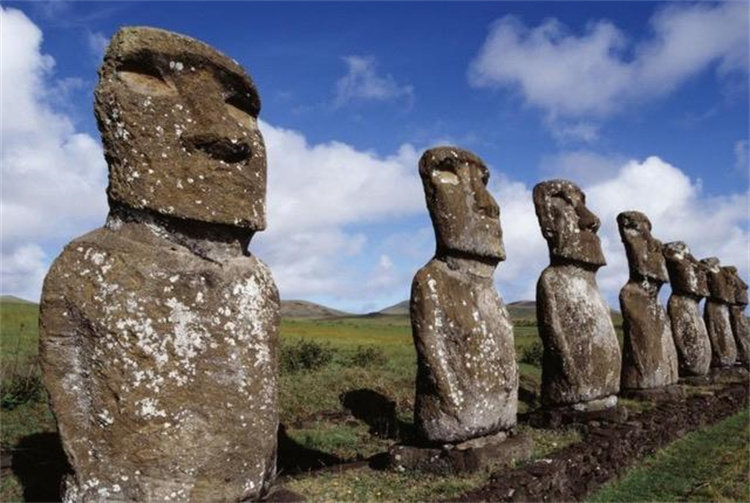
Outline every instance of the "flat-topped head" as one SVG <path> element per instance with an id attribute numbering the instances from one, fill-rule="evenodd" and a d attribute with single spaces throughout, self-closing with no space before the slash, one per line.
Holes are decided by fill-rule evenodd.
<path id="1" fill-rule="evenodd" d="M 618 228 L 625 247 L 629 265 L 631 277 L 645 277 L 661 284 L 669 280 L 666 264 L 663 252 L 663 244 L 651 235 L 652 224 L 645 214 L 637 211 L 628 211 L 620 213 L 617 217 Z"/>
<path id="2" fill-rule="evenodd" d="M 687 244 L 681 241 L 676 241 L 665 244 L 663 250 L 666 261 L 671 287 L 674 292 L 692 295 L 698 297 L 708 297 L 709 293 L 707 279 L 707 270 L 691 253 Z"/>
<path id="3" fill-rule="evenodd" d="M 542 233 L 548 244 L 551 261 L 561 260 L 576 262 L 597 269 L 606 264 L 597 232 L 600 226 L 600 219 L 586 207 L 585 195 L 578 186 L 568 180 L 552 180 L 539 183 L 534 187 L 533 196 L 536 214 L 538 218 Z"/>
<path id="4" fill-rule="evenodd" d="M 229 225 L 255 231 L 265 229 L 266 156 L 264 144 L 257 122 L 260 106 L 258 92 L 250 76 L 234 61 L 204 43 L 186 36 L 159 29 L 144 27 L 128 27 L 117 31 L 106 51 L 95 96 L 95 111 L 109 167 L 109 203 L 148 210 L 182 219 Z"/>
<path id="5" fill-rule="evenodd" d="M 731 277 L 720 265 L 720 260 L 716 257 L 710 257 L 700 260 L 701 264 L 706 268 L 707 272 L 709 295 L 710 299 L 729 304 L 734 303 L 734 286 Z"/>
<path id="6" fill-rule="evenodd" d="M 427 206 L 435 230 L 438 254 L 455 254 L 479 257 L 491 262 L 498 262 L 506 259 L 502 236 L 499 206 L 487 189 L 489 170 L 481 159 L 469 151 L 454 147 L 438 147 L 425 151 L 419 162 L 419 171 L 425 191 Z"/>

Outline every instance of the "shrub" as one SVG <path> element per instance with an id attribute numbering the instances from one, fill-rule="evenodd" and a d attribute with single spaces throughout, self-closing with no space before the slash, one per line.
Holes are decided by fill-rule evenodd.
<path id="1" fill-rule="evenodd" d="M 291 373 L 295 373 L 303 371 L 312 371 L 320 369 L 327 365 L 332 361 L 335 351 L 329 344 L 321 344 L 311 340 L 300 340 L 293 343 L 281 343 L 280 364 L 282 372 Z"/>
<path id="2" fill-rule="evenodd" d="M 383 365 L 388 361 L 382 349 L 376 346 L 358 346 L 354 352 L 344 363 L 345 366 L 354 367 L 362 367 L 381 366 Z"/>
<path id="3" fill-rule="evenodd" d="M 524 348 L 521 355 L 520 361 L 534 366 L 541 367 L 542 363 L 543 351 L 543 346 L 540 341 L 535 341 L 530 345 Z"/>
<path id="4" fill-rule="evenodd" d="M 0 407 L 4 410 L 11 410 L 23 404 L 41 400 L 43 396 L 43 384 L 37 366 L 33 365 L 27 365 L 20 369 L 16 369 L 8 375 L 4 375 L 0 384 Z"/>

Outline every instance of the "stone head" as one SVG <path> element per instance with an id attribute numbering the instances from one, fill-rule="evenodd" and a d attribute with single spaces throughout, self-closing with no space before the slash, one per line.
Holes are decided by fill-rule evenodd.
<path id="1" fill-rule="evenodd" d="M 621 212 L 617 217 L 619 232 L 625 247 L 629 265 L 631 277 L 644 277 L 662 284 L 669 279 L 664 256 L 662 243 L 651 235 L 652 226 L 650 221 L 645 214 L 635 211 Z"/>
<path id="2" fill-rule="evenodd" d="M 108 195 L 110 203 L 208 223 L 225 224 L 253 231 L 265 229 L 266 154 L 257 119 L 260 109 L 259 95 L 253 81 L 238 63 L 198 40 L 163 30 L 144 27 L 128 27 L 119 30 L 111 40 L 104 57 L 95 94 L 95 111 L 109 167 Z"/>
<path id="3" fill-rule="evenodd" d="M 505 259 L 505 253 L 500 222 L 500 211 L 497 203 L 487 189 L 489 171 L 483 161 L 471 152 L 453 147 L 438 147 L 425 151 L 419 162 L 419 171 L 424 187 L 428 210 L 435 229 L 438 253 L 448 254 L 455 253 L 478 257 L 491 261 L 498 262 Z"/>
<path id="4" fill-rule="evenodd" d="M 665 244 L 663 250 L 672 290 L 678 293 L 687 294 L 699 297 L 707 297 L 709 293 L 707 279 L 707 270 L 691 253 L 687 244 L 680 241 Z"/>
<path id="5" fill-rule="evenodd" d="M 729 304 L 734 303 L 734 293 L 733 282 L 729 276 L 720 265 L 720 260 L 715 257 L 709 257 L 700 261 L 707 271 L 709 298 L 721 302 Z"/>
<path id="6" fill-rule="evenodd" d="M 568 180 L 552 180 L 539 183 L 534 187 L 533 196 L 536 214 L 538 218 L 542 233 L 548 244 L 551 259 L 576 262 L 597 269 L 606 264 L 597 232 L 600 226 L 600 219 L 586 207 L 585 195 L 578 186 Z"/>
<path id="7" fill-rule="evenodd" d="M 733 290 L 734 296 L 734 304 L 744 307 L 748 304 L 748 286 L 739 275 L 737 268 L 734 266 L 725 266 L 721 268 L 727 276 L 730 285 Z"/>

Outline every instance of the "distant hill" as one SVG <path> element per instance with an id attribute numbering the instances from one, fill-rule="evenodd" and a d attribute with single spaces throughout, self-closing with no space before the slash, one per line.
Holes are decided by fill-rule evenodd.
<path id="1" fill-rule="evenodd" d="M 34 304 L 36 303 L 21 298 L 10 295 L 0 295 L 0 303 L 27 304 Z"/>
<path id="2" fill-rule="evenodd" d="M 522 300 L 507 304 L 507 307 L 512 320 L 536 320 L 536 302 L 531 300 Z"/>
<path id="3" fill-rule="evenodd" d="M 281 300 L 281 318 L 295 318 L 320 319 L 338 317 L 352 316 L 351 314 L 308 301 L 300 300 Z"/>
<path id="4" fill-rule="evenodd" d="M 393 305 L 385 308 L 379 311 L 378 310 L 378 314 L 385 315 L 397 315 L 401 316 L 410 314 L 410 300 L 404 300 Z"/>

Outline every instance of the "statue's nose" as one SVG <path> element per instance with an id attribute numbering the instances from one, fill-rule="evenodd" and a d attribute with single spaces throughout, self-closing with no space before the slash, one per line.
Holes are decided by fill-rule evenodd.
<path id="1" fill-rule="evenodd" d="M 583 230 L 588 230 L 592 232 L 597 232 L 600 227 L 601 222 L 598 217 L 589 210 L 582 204 L 578 206 L 577 211 L 579 218 L 579 228 Z"/>

